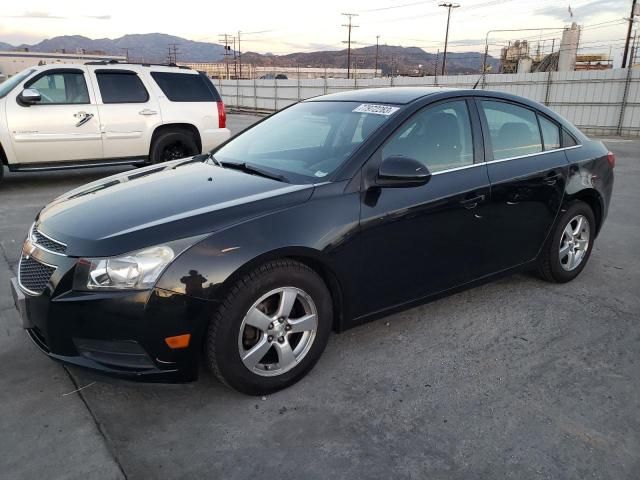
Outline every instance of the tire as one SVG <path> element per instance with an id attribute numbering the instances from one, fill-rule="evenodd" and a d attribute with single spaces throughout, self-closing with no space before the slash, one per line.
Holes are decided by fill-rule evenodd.
<path id="1" fill-rule="evenodd" d="M 2 183 L 4 175 L 4 169 L 5 167 L 1 160 L 0 163 L 0 184 Z"/>
<path id="2" fill-rule="evenodd" d="M 215 313 L 209 325 L 206 344 L 206 364 L 217 378 L 227 385 L 241 392 L 252 395 L 268 394 L 290 386 L 302 378 L 317 362 L 326 346 L 331 329 L 333 314 L 331 295 L 321 277 L 307 265 L 291 260 L 283 259 L 268 262 L 237 280 L 229 290 L 225 299 Z M 287 314 L 288 304 L 292 306 Z M 284 313 L 278 316 L 279 309 Z M 312 317 L 315 312 L 315 325 Z"/>
<path id="3" fill-rule="evenodd" d="M 541 278 L 549 282 L 564 283 L 572 280 L 579 275 L 588 261 L 592 250 L 596 232 L 596 225 L 594 213 L 588 205 L 580 200 L 570 203 L 561 213 L 554 230 L 547 240 L 538 262 L 538 272 Z M 577 236 L 578 222 L 582 218 L 582 223 Z M 570 228 L 572 234 L 568 233 Z M 572 257 L 570 251 L 574 252 Z"/>
<path id="4" fill-rule="evenodd" d="M 154 139 L 150 151 L 150 163 L 155 164 L 177 159 L 189 157 L 200 153 L 195 139 L 193 134 L 184 130 L 174 130 L 161 133 Z"/>

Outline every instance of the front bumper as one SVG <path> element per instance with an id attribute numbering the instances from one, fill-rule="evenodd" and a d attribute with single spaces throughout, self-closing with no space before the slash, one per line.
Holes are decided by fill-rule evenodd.
<path id="1" fill-rule="evenodd" d="M 144 381 L 161 382 L 185 382 L 197 379 L 200 361 L 199 356 L 209 314 L 213 306 L 211 302 L 164 290 L 113 292 L 76 292 L 66 288 L 72 283 L 73 267 L 66 269 L 58 267 L 42 295 L 26 295 L 15 278 L 10 282 L 14 300 L 23 320 L 23 324 L 29 336 L 42 351 L 51 358 L 73 365 L 120 377 Z M 164 338 L 190 333 L 192 339 L 186 349 L 170 349 Z"/>

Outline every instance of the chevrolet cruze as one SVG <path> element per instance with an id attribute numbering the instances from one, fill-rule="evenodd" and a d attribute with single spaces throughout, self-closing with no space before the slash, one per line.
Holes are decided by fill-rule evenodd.
<path id="1" fill-rule="evenodd" d="M 289 386 L 307 373 L 319 359 L 330 334 L 518 270 L 535 270 L 547 281 L 562 283 L 574 279 L 585 267 L 609 209 L 615 159 L 600 142 L 590 140 L 574 126 L 544 106 L 517 96 L 487 91 L 416 88 L 386 88 L 338 93 L 300 102 L 260 122 L 208 154 L 168 162 L 113 176 L 78 188 L 54 200 L 38 214 L 25 241 L 12 291 L 28 335 L 49 357 L 127 378 L 161 381 L 195 380 L 202 362 L 224 383 L 247 394 L 264 394 Z"/>

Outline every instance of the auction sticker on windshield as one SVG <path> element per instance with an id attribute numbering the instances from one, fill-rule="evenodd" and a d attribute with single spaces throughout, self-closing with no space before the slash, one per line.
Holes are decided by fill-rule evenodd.
<path id="1" fill-rule="evenodd" d="M 382 115 L 389 116 L 396 112 L 400 108 L 393 106 L 385 105 L 365 104 L 361 104 L 353 110 L 353 112 L 362 113 L 366 113 Z"/>

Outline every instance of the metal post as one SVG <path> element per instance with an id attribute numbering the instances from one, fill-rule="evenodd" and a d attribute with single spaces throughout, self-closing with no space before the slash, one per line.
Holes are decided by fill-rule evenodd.
<path id="1" fill-rule="evenodd" d="M 298 63 L 297 68 L 297 98 L 299 102 L 301 100 L 300 83 L 300 68 Z"/>
<path id="2" fill-rule="evenodd" d="M 254 101 L 254 109 L 256 110 L 258 109 L 257 82 L 257 81 L 254 75 L 253 81 L 253 85 Z"/>
<path id="3" fill-rule="evenodd" d="M 549 105 L 550 92 L 552 81 L 552 72 L 553 71 L 549 70 L 546 84 L 546 88 L 544 105 L 547 106 Z"/>
<path id="4" fill-rule="evenodd" d="M 278 109 L 278 88 L 277 79 L 274 78 L 274 110 L 277 111 Z"/>
<path id="5" fill-rule="evenodd" d="M 236 75 L 236 105 L 238 109 L 240 108 L 239 95 L 239 79 Z"/>
<path id="6" fill-rule="evenodd" d="M 626 79 L 623 93 L 623 97 L 621 102 L 621 106 L 616 135 L 621 135 L 622 133 L 623 126 L 628 94 L 633 70 L 629 64 L 629 68 L 626 69 L 627 71 Z"/>

